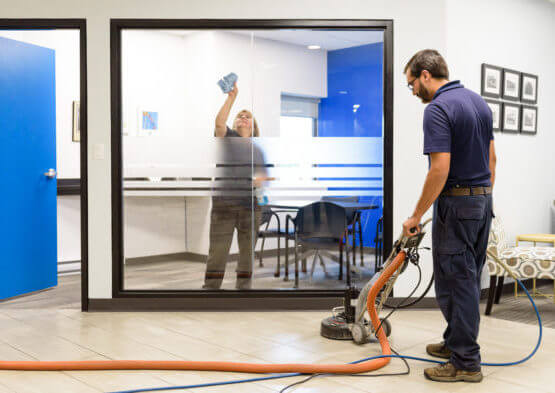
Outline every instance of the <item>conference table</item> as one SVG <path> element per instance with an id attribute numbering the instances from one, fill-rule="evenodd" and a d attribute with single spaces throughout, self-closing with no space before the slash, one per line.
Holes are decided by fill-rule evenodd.
<path id="1" fill-rule="evenodd" d="M 354 231 L 355 231 L 354 225 L 360 218 L 360 211 L 379 209 L 378 205 L 367 202 L 358 202 L 331 200 L 320 200 L 316 201 L 304 200 L 284 200 L 280 201 L 272 201 L 264 206 L 282 211 L 288 211 L 295 212 L 306 206 L 316 202 L 325 202 L 335 204 L 345 209 L 348 225 L 353 225 L 353 268 L 354 266 L 356 252 Z M 288 282 L 289 276 L 288 249 L 288 239 L 287 234 L 289 233 L 288 222 L 286 220 L 285 237 L 286 248 L 285 263 L 285 272 L 284 280 Z M 361 266 L 364 266 L 363 257 L 362 230 L 362 226 L 359 221 L 360 255 L 361 253 Z M 350 270 L 349 261 L 347 261 L 347 285 L 350 285 Z M 341 261 L 334 255 L 325 253 L 328 257 L 337 262 Z M 298 270 L 295 273 L 295 287 L 298 287 Z M 303 261 L 303 272 L 306 272 L 306 261 Z M 339 279 L 342 279 L 342 264 L 340 264 L 340 275 Z M 279 277 L 280 267 L 278 264 L 277 269 L 277 277 Z"/>

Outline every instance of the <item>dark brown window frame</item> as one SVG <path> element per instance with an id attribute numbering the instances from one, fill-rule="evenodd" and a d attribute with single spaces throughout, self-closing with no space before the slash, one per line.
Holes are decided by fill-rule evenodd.
<path id="1" fill-rule="evenodd" d="M 384 223 L 384 255 L 388 255 L 392 246 L 393 188 L 393 20 L 270 20 L 180 19 L 112 19 L 110 27 L 111 61 L 111 111 L 112 207 L 112 299 L 91 299 L 91 308 L 98 310 L 272 310 L 325 309 L 337 304 L 344 295 L 345 290 L 258 290 L 236 291 L 170 290 L 123 290 L 123 199 L 122 162 L 121 63 L 121 30 L 128 29 L 259 29 L 315 28 L 354 29 L 375 29 L 384 31 L 384 137 L 384 187 L 383 205 Z"/>

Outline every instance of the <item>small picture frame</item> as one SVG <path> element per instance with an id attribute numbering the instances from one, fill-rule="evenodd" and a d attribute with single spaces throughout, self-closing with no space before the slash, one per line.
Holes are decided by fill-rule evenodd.
<path id="1" fill-rule="evenodd" d="M 502 82 L 502 74 L 503 68 L 483 63 L 481 73 L 481 95 L 485 97 L 497 98 L 501 98 Z"/>
<path id="2" fill-rule="evenodd" d="M 525 105 L 521 105 L 521 132 L 524 133 L 537 134 L 537 107 Z"/>
<path id="3" fill-rule="evenodd" d="M 72 106 L 72 120 L 73 118 L 72 125 L 73 123 L 72 130 L 72 142 L 80 142 L 80 101 L 73 101 Z"/>
<path id="4" fill-rule="evenodd" d="M 502 95 L 503 99 L 515 101 L 519 101 L 520 97 L 520 90 L 521 74 L 520 72 L 508 69 L 503 69 L 503 74 Z"/>
<path id="5" fill-rule="evenodd" d="M 485 99 L 486 102 L 490 108 L 492 112 L 493 130 L 494 131 L 500 131 L 501 129 L 501 123 L 502 107 L 503 103 L 499 101 L 489 99 Z"/>
<path id="6" fill-rule="evenodd" d="M 521 95 L 520 95 L 522 103 L 536 104 L 537 100 L 538 76 L 525 73 L 521 73 Z"/>
<path id="7" fill-rule="evenodd" d="M 158 134 L 159 130 L 159 112 L 151 107 L 138 107 L 138 136 L 147 136 L 154 135 Z"/>
<path id="8" fill-rule="evenodd" d="M 507 103 L 503 103 L 502 120 L 502 132 L 512 132 L 516 133 L 520 132 L 520 118 L 521 112 L 519 104 Z"/>

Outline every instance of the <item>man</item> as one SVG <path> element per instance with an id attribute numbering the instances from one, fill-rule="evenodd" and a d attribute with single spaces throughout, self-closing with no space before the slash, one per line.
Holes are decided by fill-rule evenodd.
<path id="1" fill-rule="evenodd" d="M 477 342 L 479 323 L 480 278 L 485 259 L 492 212 L 492 202 L 491 193 L 494 182 L 496 160 L 492 129 L 492 116 L 489 107 L 479 95 L 463 87 L 459 81 L 450 81 L 447 65 L 442 56 L 435 50 L 422 50 L 413 56 L 404 69 L 409 89 L 427 105 L 424 112 L 424 153 L 429 157 L 429 169 L 420 198 L 411 217 L 403 223 L 404 235 L 420 230 L 418 226 L 424 214 L 433 203 L 432 247 L 436 297 L 447 324 L 442 343 L 428 345 L 426 349 L 429 355 L 449 359 L 446 363 L 424 370 L 425 377 L 435 381 L 452 382 L 459 381 L 480 382 L 482 378 L 480 363 L 480 348 Z"/>

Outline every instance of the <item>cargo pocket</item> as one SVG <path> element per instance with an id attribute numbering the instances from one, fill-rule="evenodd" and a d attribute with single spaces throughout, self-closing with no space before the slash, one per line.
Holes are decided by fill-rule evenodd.
<path id="1" fill-rule="evenodd" d="M 437 250 L 439 273 L 441 278 L 448 280 L 463 279 L 469 278 L 470 274 L 466 260 L 466 245 L 462 245 L 458 247 L 441 247 Z"/>

